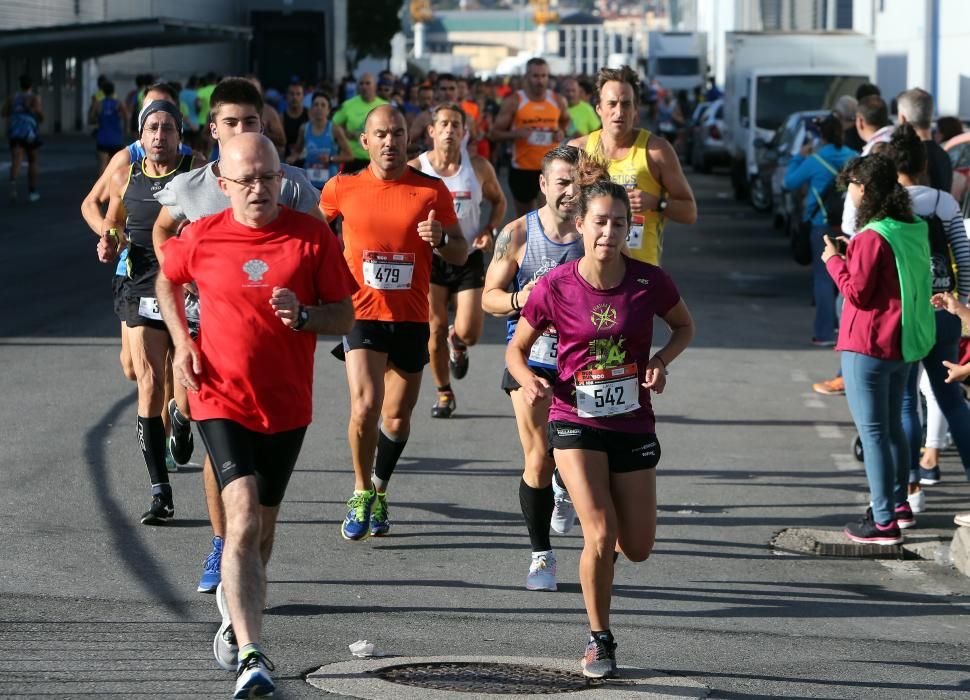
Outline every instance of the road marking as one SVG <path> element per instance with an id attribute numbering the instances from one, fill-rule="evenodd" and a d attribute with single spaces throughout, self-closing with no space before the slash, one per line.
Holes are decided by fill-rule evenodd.
<path id="1" fill-rule="evenodd" d="M 834 424 L 824 424 L 818 423 L 814 426 L 819 437 L 823 439 L 843 439 L 844 435 L 840 427 Z"/>
<path id="2" fill-rule="evenodd" d="M 807 408 L 825 409 L 825 403 L 820 399 L 818 395 L 813 392 L 802 394 L 803 405 Z"/>
<path id="3" fill-rule="evenodd" d="M 852 454 L 846 453 L 833 453 L 829 455 L 838 471 L 856 471 L 862 469 L 863 467 L 862 463 L 858 462 Z M 865 495 L 865 500 L 868 500 L 868 494 Z"/>
<path id="4" fill-rule="evenodd" d="M 809 381 L 809 377 L 806 371 L 800 369 L 796 369 L 791 371 L 791 380 L 796 383 L 806 383 Z"/>

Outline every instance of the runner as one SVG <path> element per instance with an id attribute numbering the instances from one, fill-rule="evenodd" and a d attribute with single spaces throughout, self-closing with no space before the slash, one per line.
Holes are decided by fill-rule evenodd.
<path id="1" fill-rule="evenodd" d="M 433 103 L 415 117 L 409 127 L 409 153 L 416 155 L 433 149 L 433 143 L 430 129 L 433 124 L 434 105 L 456 103 L 458 92 L 458 84 L 455 76 L 449 73 L 442 73 L 436 77 L 434 84 L 434 98 Z M 469 134 L 466 130 L 462 143 L 462 149 L 466 148 L 469 140 Z"/>
<path id="2" fill-rule="evenodd" d="M 303 130 L 303 125 L 309 121 L 308 109 L 303 105 L 304 97 L 304 86 L 299 82 L 292 82 L 287 88 L 285 109 L 282 114 L 283 129 L 285 136 L 284 158 L 288 160 L 294 152 L 299 135 Z"/>
<path id="3" fill-rule="evenodd" d="M 174 236 L 182 222 L 192 221 L 224 211 L 229 203 L 219 185 L 219 166 L 217 161 L 172 181 L 155 197 L 163 206 L 152 231 L 156 252 L 160 252 L 165 241 Z M 263 102 L 260 92 L 247 79 L 231 77 L 220 82 L 210 96 L 210 134 L 220 148 L 242 132 L 260 132 Z M 225 518 L 216 479 L 207 454 L 203 477 L 208 512 L 213 532 L 212 549 L 205 561 L 197 590 L 203 593 L 214 593 L 221 577 L 221 560 L 225 531 Z M 299 168 L 282 165 L 283 176 L 279 203 L 289 208 L 323 218 L 318 206 L 318 195 Z M 167 284 L 163 278 L 157 286 Z M 186 423 L 186 434 L 192 435 Z M 161 290 L 159 294 L 166 294 L 169 290 Z"/>
<path id="4" fill-rule="evenodd" d="M 213 642 L 214 655 L 221 668 L 236 671 L 235 698 L 272 695 L 274 684 L 268 673 L 274 668 L 259 646 L 266 585 L 266 568 L 272 548 L 277 515 L 310 419 L 316 333 L 337 334 L 349 331 L 354 318 L 350 296 L 357 288 L 340 254 L 338 241 L 324 222 L 278 205 L 281 171 L 277 151 L 268 138 L 252 133 L 239 135 L 223 147 L 219 183 L 231 202 L 231 209 L 191 225 L 179 236 L 161 247 L 164 270 L 159 288 L 162 311 L 176 344 L 176 374 L 190 392 L 192 409 L 207 447 L 215 462 L 228 530 L 225 552 L 225 575 L 217 596 L 223 620 Z M 189 337 L 176 284 L 197 283 L 207 319 L 200 346 Z"/>
<path id="5" fill-rule="evenodd" d="M 366 149 L 361 145 L 360 136 L 369 113 L 378 106 L 388 103 L 376 95 L 376 87 L 373 75 L 369 74 L 363 74 L 358 83 L 358 94 L 344 101 L 333 117 L 333 123 L 344 131 L 355 159 L 345 166 L 344 172 L 349 173 L 356 172 L 367 167 L 369 163 L 369 156 Z"/>
<path id="6" fill-rule="evenodd" d="M 485 277 L 484 252 L 492 251 L 494 234 L 505 217 L 506 201 L 492 165 L 481 156 L 471 155 L 461 147 L 465 135 L 466 115 L 457 104 L 444 103 L 435 108 L 429 133 L 433 141 L 433 150 L 423 153 L 409 164 L 425 173 L 442 179 L 450 192 L 462 232 L 471 251 L 465 264 L 458 266 L 447 263 L 438 255 L 432 259 L 430 303 L 430 321 L 431 339 L 429 345 L 432 373 L 437 389 L 437 399 L 431 410 L 432 418 L 449 418 L 456 409 L 456 402 L 449 378 L 449 367 L 455 379 L 461 379 L 467 374 L 469 362 L 467 349 L 477 343 L 483 330 L 484 318 L 481 301 Z M 491 203 L 489 221 L 484 227 L 480 225 L 482 199 Z M 454 296 L 456 307 L 454 326 L 448 325 L 448 306 Z"/>
<path id="7" fill-rule="evenodd" d="M 639 82 L 636 72 L 626 66 L 619 69 L 602 68 L 597 75 L 597 113 L 602 120 L 603 128 L 569 143 L 607 160 L 610 177 L 627 189 L 633 212 L 633 218 L 627 243 L 634 259 L 659 265 L 661 260 L 663 227 L 667 219 L 684 224 L 692 224 L 696 221 L 697 209 L 692 191 L 685 178 L 676 153 L 670 143 L 662 138 L 653 138 L 649 130 L 637 128 L 639 109 Z"/>
<path id="8" fill-rule="evenodd" d="M 87 119 L 90 124 L 96 125 L 96 146 L 99 168 L 99 174 L 103 172 L 107 166 L 109 159 L 116 153 L 124 148 L 125 135 L 125 125 L 128 118 L 126 109 L 123 103 L 116 98 L 114 84 L 109 80 L 105 80 L 102 84 L 103 98 L 93 103 Z"/>
<path id="9" fill-rule="evenodd" d="M 41 195 L 37 192 L 38 166 L 38 150 L 41 144 L 39 136 L 39 125 L 44 121 L 44 112 L 40 98 L 33 90 L 32 79 L 25 74 L 19 78 L 20 91 L 7 98 L 0 113 L 7 121 L 8 136 L 11 153 L 10 178 L 10 200 L 18 199 L 16 181 L 19 174 L 21 163 L 25 154 L 28 161 L 28 177 L 29 199 L 31 203 L 38 201 Z"/>
<path id="10" fill-rule="evenodd" d="M 386 493 L 388 483 L 409 437 L 411 413 L 418 397 L 424 365 L 428 362 L 430 279 L 433 255 L 436 251 L 448 264 L 463 265 L 467 258 L 467 244 L 454 211 L 451 195 L 442 181 L 407 166 L 407 131 L 403 115 L 390 105 L 379 106 L 368 115 L 360 141 L 370 157 L 369 167 L 352 176 L 341 174 L 327 182 L 321 198 L 323 210 L 330 220 L 343 214 L 344 256 L 361 289 L 354 297 L 356 324 L 333 354 L 345 358 L 350 393 L 351 413 L 348 434 L 355 476 L 355 490 L 348 502 L 349 511 L 341 527 L 341 536 L 351 541 L 385 534 L 390 530 Z"/>
<path id="11" fill-rule="evenodd" d="M 309 111 L 310 119 L 300 131 L 296 144 L 288 161 L 295 164 L 297 160 L 303 160 L 307 177 L 313 186 L 319 189 L 332 177 L 337 174 L 338 164 L 352 161 L 353 157 L 350 146 L 342 129 L 334 129 L 333 122 L 328 119 L 330 112 L 330 97 L 325 93 L 316 91 L 313 95 Z"/>
<path id="12" fill-rule="evenodd" d="M 526 404 L 536 407 L 552 398 L 548 429 L 549 449 L 568 488 L 583 528 L 584 547 L 580 562 L 581 585 L 591 630 L 582 664 L 584 675 L 594 678 L 608 677 L 616 673 L 615 647 L 609 619 L 615 551 L 638 563 L 648 557 L 655 539 L 656 521 L 655 468 L 661 456 L 649 391 L 660 393 L 665 389 L 667 368 L 689 344 L 694 332 L 693 321 L 671 278 L 658 267 L 628 258 L 621 248 L 629 229 L 632 214 L 626 190 L 614 182 L 600 180 L 579 189 L 576 224 L 586 253 L 578 260 L 558 267 L 540 280 L 530 294 L 505 356 L 510 374 L 520 383 Z M 550 325 L 558 331 L 558 369 L 553 382 L 532 372 L 527 362 L 535 344 Z M 672 330 L 667 344 L 651 356 L 653 316 L 661 317 Z"/>
<path id="13" fill-rule="evenodd" d="M 566 100 L 549 89 L 549 66 L 543 58 L 532 58 L 526 63 L 525 88 L 517 91 L 504 99 L 489 137 L 492 141 L 512 140 L 512 158 L 508 181 L 516 207 L 516 215 L 520 217 L 544 204 L 536 199 L 540 194 L 539 180 L 543 156 L 557 143 L 563 140 L 570 123 L 570 117 Z"/>
<path id="14" fill-rule="evenodd" d="M 178 108 L 170 102 L 158 99 L 142 109 L 139 119 L 139 132 L 147 157 L 131 165 L 127 173 L 117 172 L 112 177 L 108 210 L 104 220 L 105 230 L 98 245 L 99 259 L 106 263 L 115 261 L 122 246 L 128 246 L 127 276 L 128 281 L 124 289 L 123 306 L 129 347 L 138 387 L 137 436 L 151 480 L 152 504 L 141 518 L 142 524 L 156 525 L 168 522 L 174 515 L 174 504 L 166 466 L 166 433 L 162 415 L 165 405 L 164 380 L 169 354 L 170 338 L 160 316 L 154 290 L 158 266 L 152 243 L 151 231 L 160 207 L 152 196 L 180 172 L 187 172 L 193 164 L 193 157 L 179 155 L 181 116 Z"/>
<path id="15" fill-rule="evenodd" d="M 579 150 L 570 146 L 558 146 L 544 155 L 539 183 L 546 202 L 542 209 L 531 212 L 507 225 L 495 241 L 495 252 L 486 276 L 482 305 L 485 311 L 494 315 L 508 317 L 507 339 L 512 339 L 521 310 L 539 279 L 557 266 L 578 258 L 583 254 L 582 241 L 575 227 L 576 171 L 581 155 Z M 564 488 L 553 477 L 555 464 L 547 453 L 546 428 L 549 400 L 530 405 L 526 400 L 518 382 L 505 369 L 501 388 L 510 396 L 524 456 L 523 474 L 519 487 L 520 506 L 529 531 L 532 553 L 526 584 L 528 590 L 556 591 L 556 558 L 550 543 L 550 520 L 554 518 L 557 531 L 566 532 L 573 526 L 574 512 Z M 549 329 L 532 350 L 528 362 L 532 372 L 550 382 L 555 379 L 557 338 L 553 329 Z"/>

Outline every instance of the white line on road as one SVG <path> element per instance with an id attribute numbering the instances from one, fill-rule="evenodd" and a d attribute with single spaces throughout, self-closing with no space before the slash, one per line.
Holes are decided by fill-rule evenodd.
<path id="1" fill-rule="evenodd" d="M 825 403 L 820 399 L 818 395 L 813 392 L 802 394 L 803 405 L 807 408 L 825 409 Z"/>
<path id="2" fill-rule="evenodd" d="M 844 453 L 832 453 L 830 456 L 838 471 L 855 471 L 863 469 L 863 465 L 855 459 L 852 454 Z M 866 496 L 866 500 L 868 500 L 868 496 Z"/>
<path id="3" fill-rule="evenodd" d="M 814 426 L 819 437 L 823 439 L 844 439 L 844 435 L 839 425 L 818 423 Z"/>

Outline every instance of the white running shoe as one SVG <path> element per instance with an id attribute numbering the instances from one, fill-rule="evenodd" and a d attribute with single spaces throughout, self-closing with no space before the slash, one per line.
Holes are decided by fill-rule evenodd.
<path id="1" fill-rule="evenodd" d="M 916 514 L 924 512 L 926 505 L 926 495 L 925 490 L 922 489 L 914 493 L 908 495 L 907 500 L 913 513 Z"/>
<path id="2" fill-rule="evenodd" d="M 219 582 L 216 592 L 216 600 L 221 618 L 221 624 L 213 640 L 213 653 L 218 665 L 226 671 L 236 671 L 239 647 L 230 621 L 229 611 L 223 588 L 223 584 Z"/>
<path id="3" fill-rule="evenodd" d="M 545 552 L 533 553 L 526 585 L 527 590 L 540 591 L 557 591 L 556 574 L 556 560 L 553 550 Z"/>
<path id="4" fill-rule="evenodd" d="M 554 508 L 550 522 L 550 526 L 552 530 L 559 534 L 566 534 L 572 529 L 575 522 L 576 511 L 567 490 L 558 484 L 555 474 L 552 480 L 552 485 L 554 497 Z"/>
<path id="5" fill-rule="evenodd" d="M 268 671 L 276 670 L 274 664 L 260 652 L 255 652 L 240 661 L 237 676 L 234 698 L 268 697 L 274 695 L 275 685 Z"/>

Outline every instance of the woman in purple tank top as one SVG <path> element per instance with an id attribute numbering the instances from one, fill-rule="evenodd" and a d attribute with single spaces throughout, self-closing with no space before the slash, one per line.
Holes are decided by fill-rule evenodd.
<path id="1" fill-rule="evenodd" d="M 664 391 L 668 366 L 687 348 L 694 334 L 693 320 L 674 283 L 661 268 L 625 256 L 620 252 L 632 219 L 629 200 L 623 187 L 603 179 L 582 186 L 575 225 L 583 237 L 585 257 L 560 266 L 543 277 L 534 287 L 506 353 L 506 363 L 530 404 L 552 394 L 548 431 L 550 449 L 583 525 L 584 547 L 580 563 L 581 584 L 590 625 L 590 635 L 582 664 L 585 676 L 599 678 L 616 674 L 615 643 L 610 629 L 609 616 L 615 557 L 621 553 L 631 561 L 643 561 L 650 554 L 656 537 L 656 468 L 660 455 L 650 394 Z M 555 326 L 559 336 L 557 377 L 553 385 L 531 372 L 527 364 L 529 350 L 545 328 Z M 668 344 L 651 354 L 654 315 L 660 317 L 672 330 Z"/>

